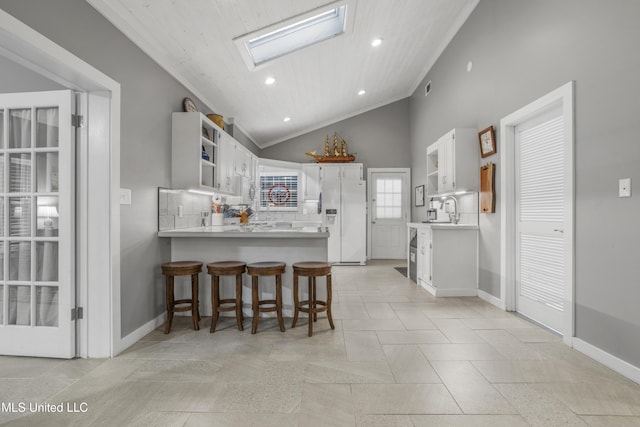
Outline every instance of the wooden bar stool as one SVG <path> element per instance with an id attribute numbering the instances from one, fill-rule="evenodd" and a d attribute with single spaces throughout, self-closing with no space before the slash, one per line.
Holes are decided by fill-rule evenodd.
<path id="1" fill-rule="evenodd" d="M 238 330 L 243 331 L 242 294 L 242 276 L 245 271 L 246 263 L 238 261 L 223 261 L 221 262 L 214 262 L 207 264 L 207 270 L 211 277 L 211 289 L 212 317 L 210 333 L 214 333 L 220 312 L 235 311 Z M 236 281 L 235 298 L 220 299 L 219 285 L 220 283 L 220 276 L 229 276 L 235 275 Z M 222 304 L 233 304 L 228 306 L 222 306 Z"/>
<path id="2" fill-rule="evenodd" d="M 331 275 L 331 264 L 324 262 L 299 262 L 293 264 L 293 291 L 294 313 L 293 321 L 291 328 L 295 327 L 298 317 L 299 312 L 301 311 L 309 314 L 308 336 L 311 337 L 313 333 L 313 322 L 317 321 L 317 313 L 326 311 L 331 329 L 335 329 L 334 326 L 331 313 L 332 288 Z M 316 277 L 326 276 L 326 282 L 327 296 L 326 301 L 316 299 Z M 299 275 L 308 277 L 308 300 L 299 301 L 298 284 Z"/>
<path id="3" fill-rule="evenodd" d="M 284 262 L 259 262 L 247 265 L 247 272 L 252 278 L 252 307 L 253 311 L 252 334 L 256 333 L 258 325 L 259 315 L 260 312 L 271 312 L 276 311 L 278 322 L 281 332 L 285 331 L 282 313 L 282 274 L 284 273 L 286 265 Z M 276 286 L 276 300 L 259 300 L 259 292 L 258 281 L 260 276 L 275 276 Z M 261 307 L 264 305 L 273 305 L 270 307 Z"/>
<path id="4" fill-rule="evenodd" d="M 182 312 L 191 310 L 194 329 L 199 331 L 199 319 L 200 321 L 198 294 L 198 274 L 202 269 L 203 263 L 196 261 L 176 261 L 161 264 L 162 271 L 166 278 L 166 298 L 167 318 L 164 333 L 167 334 L 170 332 L 174 314 L 176 312 Z M 191 275 L 191 299 L 185 299 L 175 300 L 174 291 L 174 280 L 175 276 L 184 276 Z M 189 304 L 178 308 L 177 305 L 183 305 Z"/>

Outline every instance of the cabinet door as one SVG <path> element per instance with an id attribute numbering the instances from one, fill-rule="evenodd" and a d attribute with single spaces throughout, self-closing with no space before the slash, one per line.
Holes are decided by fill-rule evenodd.
<path id="1" fill-rule="evenodd" d="M 303 195 L 305 200 L 318 200 L 320 191 L 320 165 L 316 164 L 303 164 L 303 169 L 304 191 Z"/>
<path id="2" fill-rule="evenodd" d="M 417 274 L 419 282 L 421 281 L 426 284 L 431 284 L 431 247 L 432 249 L 431 233 L 431 229 L 424 229 L 419 231 L 418 235 Z"/>
<path id="3" fill-rule="evenodd" d="M 441 193 L 455 190 L 455 139 L 454 132 L 452 131 L 444 136 L 439 140 L 438 154 L 439 172 L 438 192 Z"/>
<path id="4" fill-rule="evenodd" d="M 424 279 L 425 283 L 435 287 L 433 280 L 432 268 L 433 268 L 432 262 L 433 244 L 432 234 L 429 228 L 427 235 L 425 245 L 425 253 L 423 261 L 424 263 Z"/>
<path id="5" fill-rule="evenodd" d="M 321 179 L 324 181 L 340 181 L 341 175 L 341 167 L 338 165 L 325 165 L 327 164 L 321 166 Z"/>
<path id="6" fill-rule="evenodd" d="M 342 165 L 343 172 L 342 170 L 342 176 L 345 180 L 356 181 L 361 181 L 363 178 L 363 168 L 362 164 L 351 164 L 347 165 Z"/>
<path id="7" fill-rule="evenodd" d="M 252 174 L 251 171 L 252 163 L 251 152 L 247 149 L 240 145 L 236 145 L 235 154 L 235 175 L 250 178 Z"/>
<path id="8" fill-rule="evenodd" d="M 219 175 L 218 186 L 220 191 L 229 193 L 233 193 L 235 189 L 235 182 L 233 178 L 235 173 L 235 144 L 231 138 L 231 137 L 224 133 L 221 133 L 221 137 L 219 143 Z"/>

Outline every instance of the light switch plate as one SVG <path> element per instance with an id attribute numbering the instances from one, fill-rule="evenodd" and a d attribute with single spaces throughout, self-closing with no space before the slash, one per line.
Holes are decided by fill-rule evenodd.
<path id="1" fill-rule="evenodd" d="M 121 188 L 120 191 L 120 204 L 123 205 L 131 205 L 131 189 Z"/>
<path id="2" fill-rule="evenodd" d="M 619 179 L 619 196 L 620 198 L 627 197 L 631 197 L 631 179 L 629 178 Z"/>

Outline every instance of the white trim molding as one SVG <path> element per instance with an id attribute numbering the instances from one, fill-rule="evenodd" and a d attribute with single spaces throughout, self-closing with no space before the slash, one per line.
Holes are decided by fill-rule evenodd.
<path id="1" fill-rule="evenodd" d="M 566 277 L 570 277 L 564 287 L 564 312 L 562 333 L 565 344 L 571 345 L 571 338 L 575 336 L 574 306 L 575 302 L 575 263 L 574 210 L 575 200 L 574 183 L 575 179 L 574 154 L 575 149 L 574 96 L 575 82 L 571 81 L 504 118 L 500 121 L 501 183 L 503 201 L 501 205 L 501 228 L 500 257 L 501 261 L 500 284 L 502 303 L 507 311 L 516 311 L 515 246 L 516 213 L 515 198 L 515 126 L 555 106 L 561 105 L 564 120 L 565 156 L 565 225 L 564 234 L 571 247 L 566 249 Z"/>
<path id="2" fill-rule="evenodd" d="M 477 292 L 477 296 L 484 301 L 489 303 L 503 310 L 505 310 L 504 300 L 494 296 L 478 288 Z"/>
<path id="3" fill-rule="evenodd" d="M 166 313 L 163 313 L 135 330 L 124 337 L 119 341 L 115 353 L 118 354 L 122 352 L 133 345 L 148 334 L 152 332 L 159 327 L 165 323 L 166 319 Z"/>
<path id="4" fill-rule="evenodd" d="M 640 384 L 640 368 L 633 365 L 608 353 L 601 349 L 578 338 L 574 337 L 572 340 L 573 348 L 600 363 L 631 380 L 639 384 Z"/>

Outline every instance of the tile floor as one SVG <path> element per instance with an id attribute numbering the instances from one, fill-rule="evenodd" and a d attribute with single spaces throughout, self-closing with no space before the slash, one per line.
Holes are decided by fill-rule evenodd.
<path id="1" fill-rule="evenodd" d="M 280 333 L 274 318 L 261 321 L 259 333 L 251 336 L 247 319 L 245 332 L 237 331 L 233 319 L 224 319 L 215 335 L 208 334 L 209 319 L 203 319 L 203 328 L 197 332 L 190 329 L 188 318 L 179 318 L 172 334 L 164 335 L 160 327 L 113 360 L 64 360 L 0 357 L 0 422 L 13 426 L 296 426 L 565 426 L 640 426 L 640 386 L 564 345 L 558 337 L 522 319 L 475 298 L 435 299 L 392 268 L 403 264 L 396 261 L 376 261 L 365 267 L 334 267 L 334 317 L 336 329 L 331 331 L 325 318 L 318 319 L 313 338 L 307 338 L 306 317 L 300 319 L 297 327 Z M 30 413 L 9 412 L 11 402 L 19 412 L 19 403 L 65 404 L 80 412 Z"/>

